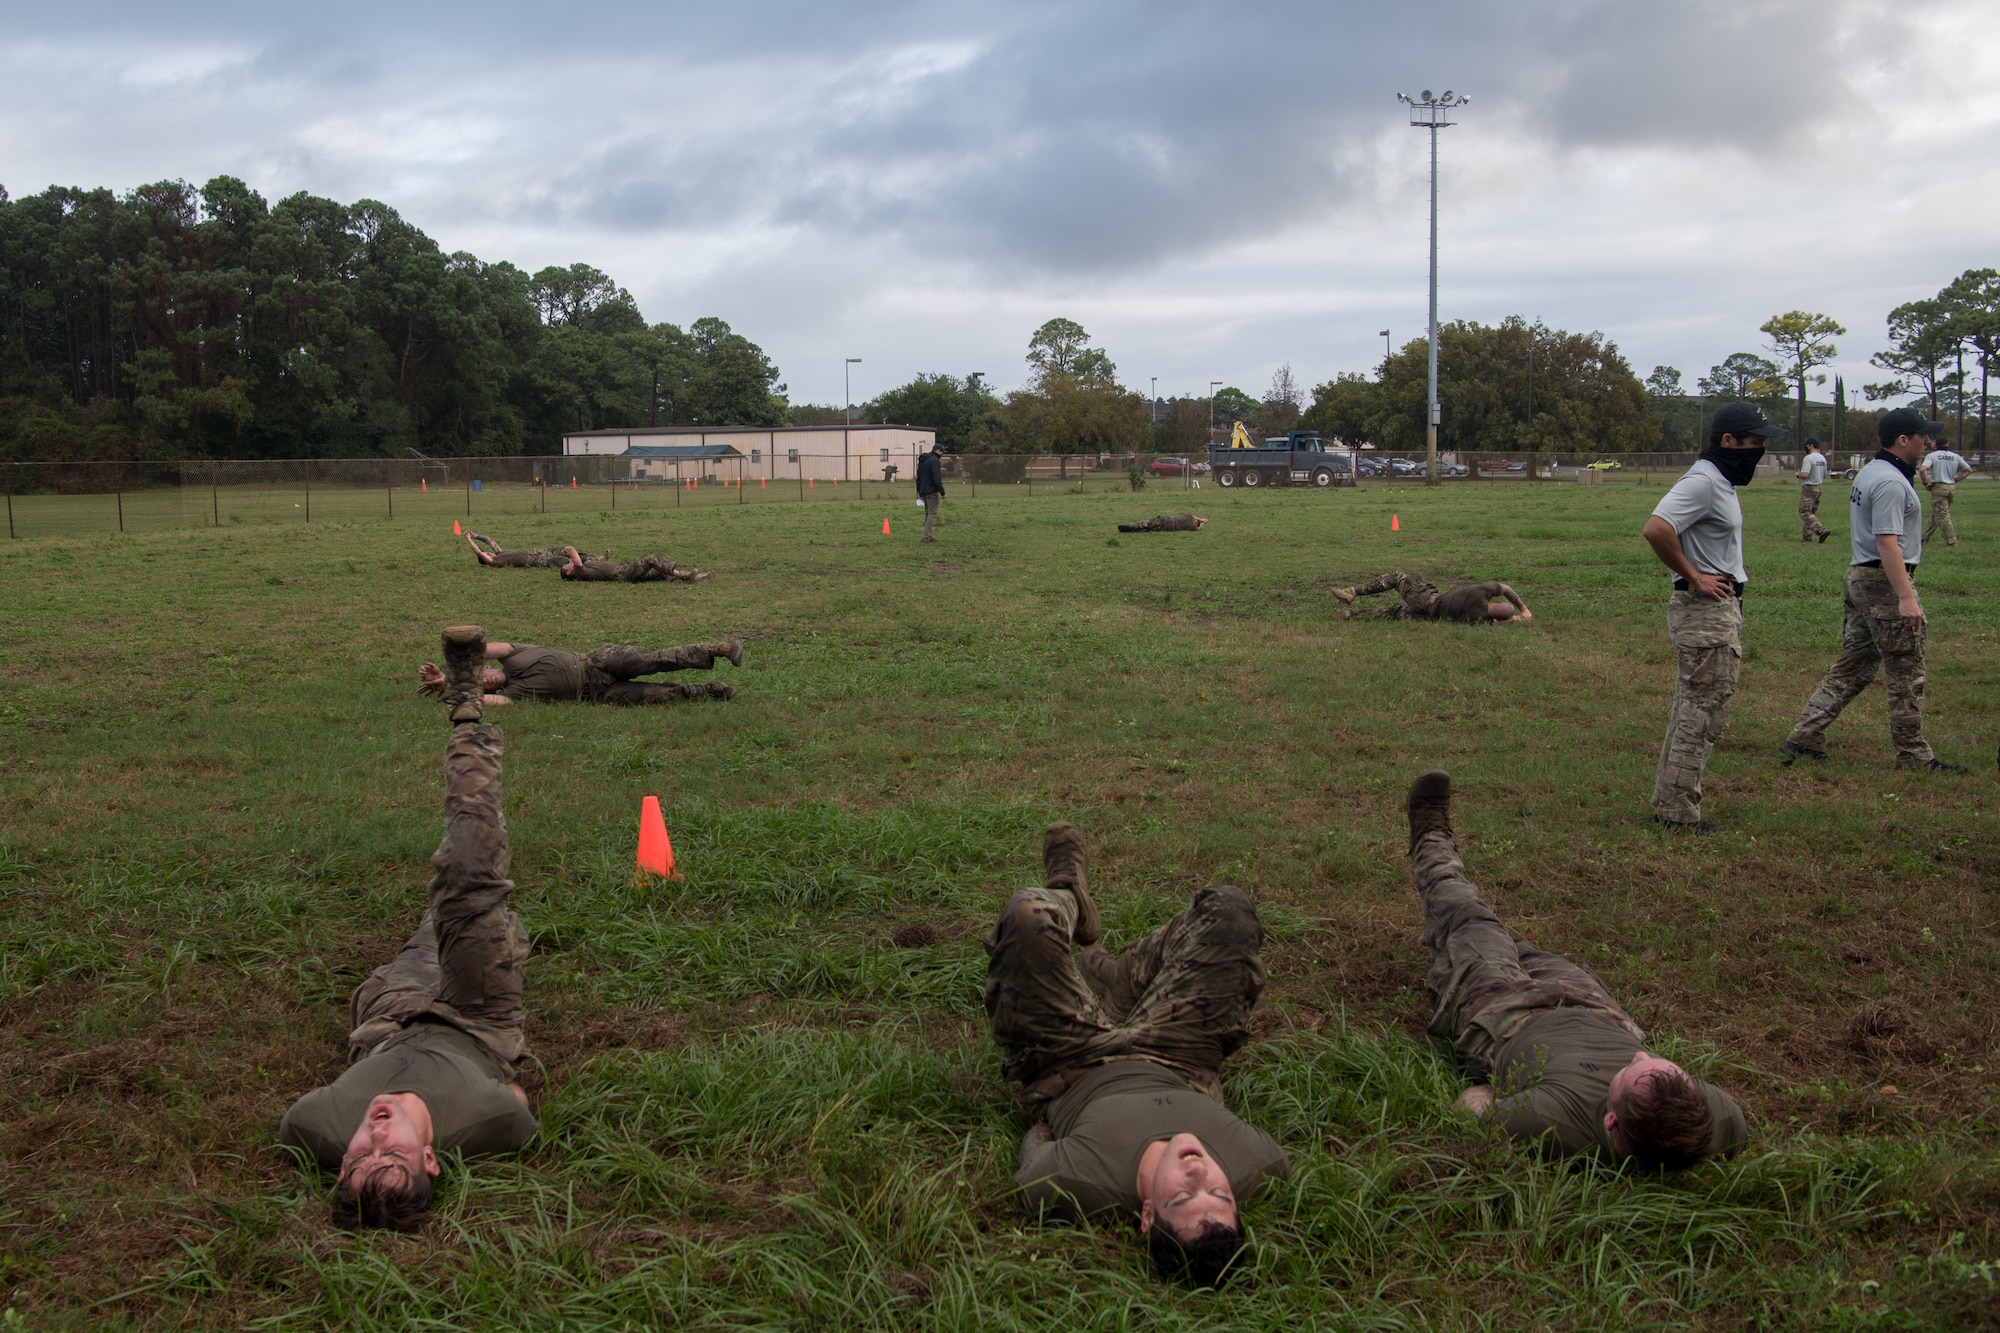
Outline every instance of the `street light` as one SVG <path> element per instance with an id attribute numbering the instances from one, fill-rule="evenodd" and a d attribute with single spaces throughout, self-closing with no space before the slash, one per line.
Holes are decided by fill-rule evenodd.
<path id="1" fill-rule="evenodd" d="M 1437 381 L 1437 131 L 1456 123 L 1443 117 L 1451 110 L 1469 103 L 1470 99 L 1447 89 L 1440 97 L 1426 88 L 1418 99 L 1402 93 L 1397 94 L 1398 100 L 1410 105 L 1410 125 L 1428 130 L 1430 135 L 1430 235 L 1427 453 L 1428 457 L 1427 482 L 1432 485 L 1438 484 L 1437 457 L 1437 437 L 1440 420 Z"/>
<path id="2" fill-rule="evenodd" d="M 844 393 L 843 440 L 843 479 L 851 480 L 849 459 L 850 449 L 849 445 L 851 425 L 851 365 L 861 363 L 862 358 L 845 358 L 843 370 Z"/>
<path id="3" fill-rule="evenodd" d="M 1157 375 L 1151 379 L 1151 391 L 1150 404 L 1151 424 L 1157 426 Z"/>
<path id="4" fill-rule="evenodd" d="M 1379 331 L 1379 336 L 1383 337 L 1385 341 L 1385 366 L 1387 361 L 1393 354 L 1390 336 L 1390 329 L 1386 329 Z"/>

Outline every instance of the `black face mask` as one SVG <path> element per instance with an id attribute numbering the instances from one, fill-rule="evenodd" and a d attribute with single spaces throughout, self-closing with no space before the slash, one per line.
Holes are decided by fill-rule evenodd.
<path id="1" fill-rule="evenodd" d="M 1756 466 L 1766 450 L 1761 446 L 1750 448 L 1724 448 L 1718 442 L 1711 445 L 1699 456 L 1704 460 L 1711 462 L 1733 486 L 1743 486 L 1753 479 Z"/>

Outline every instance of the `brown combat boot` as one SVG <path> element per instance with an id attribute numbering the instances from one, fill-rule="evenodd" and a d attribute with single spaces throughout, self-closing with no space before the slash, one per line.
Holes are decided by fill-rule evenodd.
<path id="1" fill-rule="evenodd" d="M 483 675 L 486 656 L 486 640 L 483 628 L 476 626 L 456 626 L 445 629 L 442 636 L 444 685 L 443 698 L 452 725 L 480 722 L 483 716 Z"/>
<path id="2" fill-rule="evenodd" d="M 703 687 L 711 698 L 722 701 L 732 700 L 736 693 L 734 687 L 720 681 L 710 681 L 704 683 Z"/>
<path id="3" fill-rule="evenodd" d="M 1410 846 L 1413 854 L 1417 842 L 1426 834 L 1438 830 L 1451 837 L 1450 817 L 1451 783 L 1449 774 L 1441 770 L 1432 770 L 1419 775 L 1413 782 L 1408 792 L 1407 809 L 1410 831 Z"/>
<path id="4" fill-rule="evenodd" d="M 1350 604 L 1356 600 L 1358 594 L 1353 586 L 1331 588 L 1331 595 L 1341 602 Z"/>
<path id="5" fill-rule="evenodd" d="M 1045 884 L 1048 888 L 1070 890 L 1077 904 L 1077 915 L 1072 937 L 1077 944 L 1087 946 L 1096 942 L 1101 934 L 1101 918 L 1088 889 L 1087 849 L 1081 832 L 1071 823 L 1063 821 L 1050 826 L 1045 834 L 1043 849 Z"/>
<path id="6" fill-rule="evenodd" d="M 713 656 L 726 659 L 734 667 L 741 667 L 744 648 L 739 640 L 734 639 L 709 645 L 709 650 Z"/>

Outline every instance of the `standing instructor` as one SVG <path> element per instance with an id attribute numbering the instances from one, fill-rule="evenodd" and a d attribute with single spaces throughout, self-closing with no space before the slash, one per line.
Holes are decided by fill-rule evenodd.
<path id="1" fill-rule="evenodd" d="M 1667 493 L 1644 525 L 1642 536 L 1674 577 L 1668 616 L 1669 636 L 1677 651 L 1677 680 L 1651 802 L 1658 821 L 1669 829 L 1705 836 L 1729 831 L 1702 818 L 1702 780 L 1707 760 L 1731 721 L 1730 703 L 1740 675 L 1742 647 L 1742 591 L 1748 577 L 1743 562 L 1743 519 L 1736 488 L 1751 481 L 1766 439 L 1784 434 L 1754 405 L 1738 402 L 1721 407 L 1713 418 L 1709 445 L 1686 474 Z"/>
<path id="2" fill-rule="evenodd" d="M 1801 482 L 1798 512 L 1802 528 L 1802 540 L 1824 543 L 1831 533 L 1817 517 L 1817 510 L 1821 500 L 1828 469 L 1828 462 L 1819 440 L 1810 437 L 1804 442 L 1807 450 L 1795 475 Z"/>
<path id="3" fill-rule="evenodd" d="M 934 541 L 933 531 L 940 504 L 945 495 L 941 470 L 942 446 L 934 442 L 932 449 L 919 457 L 916 474 L 916 489 L 924 508 L 924 524 L 921 540 L 926 543 Z"/>
<path id="4" fill-rule="evenodd" d="M 1801 758 L 1825 760 L 1825 731 L 1880 670 L 1886 669 L 1889 727 L 1898 769 L 1953 775 L 1965 774 L 1968 768 L 1938 760 L 1923 734 L 1922 709 L 1926 678 L 1925 650 L 1926 622 L 1914 583 L 1924 540 L 1922 507 L 1912 480 L 1939 425 L 1910 408 L 1897 408 L 1878 421 L 1879 450 L 1856 476 L 1850 499 L 1852 560 L 1845 579 L 1841 651 L 1808 701 L 1781 750 L 1785 764 Z"/>

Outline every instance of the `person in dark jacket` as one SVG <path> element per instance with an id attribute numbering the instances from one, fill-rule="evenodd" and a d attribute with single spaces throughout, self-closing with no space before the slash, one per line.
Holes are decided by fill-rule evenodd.
<path id="1" fill-rule="evenodd" d="M 945 495 L 941 471 L 942 446 L 934 443 L 932 450 L 919 457 L 916 473 L 917 493 L 924 506 L 925 513 L 922 542 L 934 541 L 933 531 L 940 503 Z"/>

